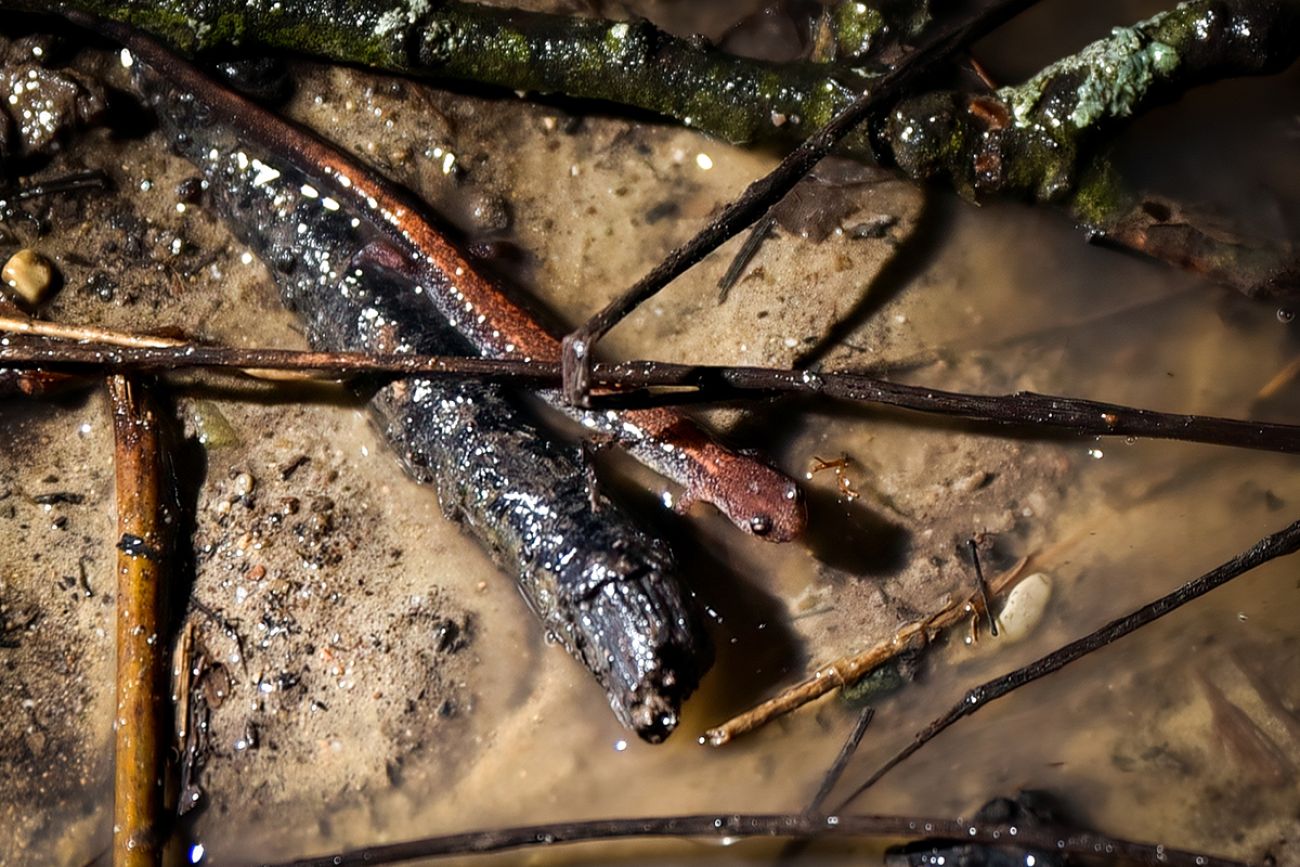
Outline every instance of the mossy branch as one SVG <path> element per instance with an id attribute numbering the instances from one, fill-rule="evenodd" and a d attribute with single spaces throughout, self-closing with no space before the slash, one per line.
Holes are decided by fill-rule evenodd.
<path id="1" fill-rule="evenodd" d="M 868 21 L 828 15 L 829 46 L 813 55 L 838 62 L 765 63 L 728 54 L 697 40 L 676 39 L 646 22 L 618 22 L 430 0 L 64 0 L 56 8 L 125 22 L 155 34 L 187 54 L 237 48 L 298 52 L 409 75 L 467 80 L 517 90 L 613 102 L 657 113 L 733 143 L 789 146 L 804 139 L 871 86 L 872 77 L 850 66 L 860 61 L 856 53 L 874 51 L 881 32 Z M 1279 71 L 1300 55 L 1300 3 L 1295 0 L 1187 0 L 1151 19 L 1123 28 L 1042 70 L 1027 82 L 982 94 L 943 90 L 914 96 L 897 103 L 871 137 L 855 134 L 839 146 L 848 155 L 892 161 L 913 180 L 944 178 L 963 196 L 1007 195 L 1063 205 L 1092 235 L 1204 274 L 1250 295 L 1290 301 L 1300 292 L 1300 272 L 1292 246 L 1249 242 L 1190 225 L 1153 219 L 1149 199 L 1133 192 L 1095 155 L 1099 144 L 1118 122 L 1201 83 L 1226 77 Z M 49 12 L 47 0 L 0 0 L 2 7 Z"/>
<path id="2" fill-rule="evenodd" d="M 1136 114 L 1156 101 L 1174 97 L 1195 84 L 1231 76 L 1279 71 L 1300 55 L 1300 41 L 1290 37 L 1300 20 L 1300 5 L 1292 0 L 1192 0 L 1130 27 L 1115 28 L 1110 35 L 1047 67 L 1023 84 L 976 95 L 951 91 L 933 92 L 899 102 L 878 137 L 881 146 L 908 175 L 917 178 L 946 174 L 962 194 L 1017 192 L 1041 201 L 1064 201 L 1077 192 L 1089 163 L 1083 152 L 1117 121 Z M 1080 203 L 1082 215 L 1103 221 L 1109 208 L 1103 203 L 1097 212 Z"/>
<path id="3" fill-rule="evenodd" d="M 469 3 L 422 0 L 288 0 L 247 3 L 237 0 L 63 0 L 59 8 L 132 24 L 159 37 L 189 55 L 234 48 L 304 53 L 328 60 L 361 64 L 396 73 L 476 82 L 515 90 L 607 101 L 654 112 L 734 143 L 789 143 L 798 141 L 827 121 L 865 88 L 865 78 L 842 65 L 810 62 L 772 64 L 724 53 L 701 40 L 678 39 L 644 21 L 615 21 L 513 10 Z M 42 0 L 6 0 L 5 6 L 37 11 L 50 9 Z"/>
<path id="4" fill-rule="evenodd" d="M 1200 273 L 1249 295 L 1279 300 L 1293 298 L 1300 289 L 1300 266 L 1292 245 L 1242 238 L 1206 227 L 1172 203 L 1135 193 L 1096 153 L 1099 142 L 1120 122 L 1159 102 L 1172 99 L 1194 85 L 1226 77 L 1278 72 L 1300 56 L 1300 3 L 1290 0 L 1189 0 L 1168 11 L 1112 34 L 1049 66 L 1023 84 L 983 94 L 948 91 L 931 92 L 899 101 L 875 136 L 878 154 L 893 161 L 913 180 L 945 178 L 967 199 L 996 194 L 1062 204 L 1092 236 Z"/>

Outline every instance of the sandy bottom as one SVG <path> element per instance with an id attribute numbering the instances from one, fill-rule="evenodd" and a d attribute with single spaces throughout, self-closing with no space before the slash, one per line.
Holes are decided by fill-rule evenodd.
<path id="1" fill-rule="evenodd" d="M 833 695 L 721 750 L 698 745 L 699 734 L 830 660 L 863 649 L 971 588 L 965 540 L 986 533 L 989 572 L 1035 554 L 1053 589 L 1043 616 L 1019 642 L 951 637 L 928 653 L 905 689 L 885 700 L 841 788 L 846 791 L 972 684 L 1024 663 L 1207 570 L 1298 515 L 1300 480 L 1294 458 L 1179 444 L 1044 438 L 888 412 L 796 401 L 715 414 L 737 445 L 758 449 L 808 484 L 812 529 L 806 542 L 777 547 L 743 536 L 702 507 L 682 516 L 657 507 L 667 484 L 615 455 L 603 467 L 677 551 L 686 582 L 710 614 L 720 658 L 668 744 L 644 746 L 617 725 L 590 676 L 544 639 L 507 578 L 439 510 L 432 491 L 406 480 L 354 398 L 331 386 L 287 388 L 188 374 L 169 389 L 182 439 L 174 450 L 193 561 L 174 589 L 190 665 L 202 671 L 187 700 L 208 716 L 191 833 L 211 864 L 244 864 L 442 832 L 527 822 L 677 812 L 801 810 L 857 714 Z M 1086 245 L 1057 213 L 1011 205 L 972 206 L 878 178 L 825 192 L 840 197 L 831 233 L 820 243 L 778 228 L 722 303 L 716 285 L 739 240 L 688 274 L 609 337 L 610 355 L 785 366 L 816 361 L 830 368 L 893 367 L 895 378 L 953 390 L 1054 392 L 1186 412 L 1296 420 L 1297 385 L 1261 402 L 1255 394 L 1300 348 L 1291 318 L 1160 267 Z M 989 798 L 1029 787 L 1053 792 L 1077 821 L 1108 833 L 1247 859 L 1299 864 L 1296 767 L 1300 760 L 1300 571 L 1282 560 L 960 724 L 851 805 L 861 811 L 969 815 Z M 615 295 L 774 161 L 683 130 L 438 89 L 304 63 L 289 112 L 412 187 L 473 240 L 499 242 L 491 268 L 572 324 Z M 5 403 L 0 413 L 0 776 L 0 864 L 87 863 L 109 840 L 113 655 L 112 438 L 104 397 L 96 388 L 54 399 Z M 302 346 L 269 276 L 201 203 L 185 203 L 176 188 L 195 173 L 154 133 L 128 139 L 99 129 L 77 138 L 42 174 L 101 167 L 115 191 L 41 202 L 7 226 L 7 249 L 33 245 L 55 261 L 66 283 L 42 316 L 140 330 L 170 327 L 233 346 Z M 1230 217 L 1275 230 L 1300 195 L 1293 116 L 1296 75 L 1216 86 L 1137 123 L 1118 157 L 1161 192 L 1219 203 Z M 534 851 L 528 863 L 750 863 L 772 858 L 772 844 L 676 842 Z M 986 46 L 995 75 L 1023 75 L 1012 32 Z M 76 67 L 125 87 L 115 53 L 83 52 Z M 856 864 L 879 848 L 835 844 L 818 863 Z M 852 227 L 885 215 L 894 219 L 882 238 L 855 238 Z M 1110 3 L 1098 20 L 1125 21 L 1133 12 Z M 1233 129 L 1197 120 L 1231 112 Z M 847 457 L 840 475 L 816 466 Z"/>

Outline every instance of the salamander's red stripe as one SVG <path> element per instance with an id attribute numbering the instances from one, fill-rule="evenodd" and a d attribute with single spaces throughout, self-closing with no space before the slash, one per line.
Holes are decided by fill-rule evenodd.
<path id="1" fill-rule="evenodd" d="M 338 200 L 365 217 L 409 255 L 414 276 L 431 292 L 448 293 L 435 300 L 460 332 L 486 356 L 559 362 L 561 342 L 502 289 L 484 277 L 433 223 L 417 200 L 367 167 L 304 130 L 215 82 L 150 38 L 124 25 L 95 21 L 95 27 L 111 36 L 153 68 L 165 71 L 176 86 L 202 100 L 221 122 L 320 180 Z M 793 480 L 753 457 L 738 454 L 717 443 L 688 418 L 669 408 L 620 411 L 620 421 L 639 430 L 639 436 L 671 451 L 689 497 L 712 503 L 743 529 L 773 541 L 787 541 L 801 534 L 805 521 L 804 505 Z"/>

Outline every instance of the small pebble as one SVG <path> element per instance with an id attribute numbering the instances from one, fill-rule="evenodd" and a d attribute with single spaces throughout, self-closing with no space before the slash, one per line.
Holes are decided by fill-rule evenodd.
<path id="1" fill-rule="evenodd" d="M 246 496 L 251 493 L 255 485 L 255 481 L 252 475 L 246 472 L 241 472 L 234 477 L 234 487 L 235 493 L 239 496 Z"/>
<path id="2" fill-rule="evenodd" d="M 1010 643 L 1018 641 L 1028 636 L 1041 620 L 1051 595 L 1052 586 L 1050 577 L 1043 573 L 1034 573 L 1024 579 L 1011 590 L 998 616 L 999 637 L 1002 641 Z"/>
<path id="3" fill-rule="evenodd" d="M 954 480 L 951 485 L 952 490 L 958 493 L 969 494 L 985 486 L 991 479 L 991 475 L 987 471 L 979 470 L 959 479 Z"/>
<path id="4" fill-rule="evenodd" d="M 4 265 L 0 275 L 6 285 L 29 307 L 37 306 L 45 299 L 54 284 L 55 276 L 54 268 L 48 259 L 31 249 L 25 248 L 15 253 Z"/>
<path id="5" fill-rule="evenodd" d="M 200 399 L 192 402 L 189 407 L 189 419 L 193 426 L 199 443 L 209 449 L 225 448 L 239 444 L 241 438 L 214 402 Z"/>

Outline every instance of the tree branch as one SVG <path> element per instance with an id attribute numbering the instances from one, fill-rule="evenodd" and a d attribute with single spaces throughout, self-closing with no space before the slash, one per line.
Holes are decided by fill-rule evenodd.
<path id="1" fill-rule="evenodd" d="M 891 382 L 859 374 L 634 361 L 615 364 L 597 364 L 593 369 L 593 384 L 604 389 L 653 388 L 688 389 L 651 395 L 655 403 L 695 403 L 702 395 L 716 401 L 788 395 L 821 396 L 991 424 L 1085 436 L 1112 436 L 1177 440 L 1287 453 L 1300 453 L 1300 426 L 1165 412 L 1068 397 L 1022 392 L 1006 395 L 975 395 Z M 100 371 L 161 370 L 198 367 L 273 370 L 326 371 L 338 376 L 369 374 L 457 378 L 509 383 L 543 390 L 556 388 L 561 380 L 560 364 L 477 357 L 311 352 L 188 345 L 176 347 L 120 347 L 57 343 L 0 345 L 0 367 L 52 367 Z M 597 395 L 597 404 L 624 405 L 629 394 Z"/>

